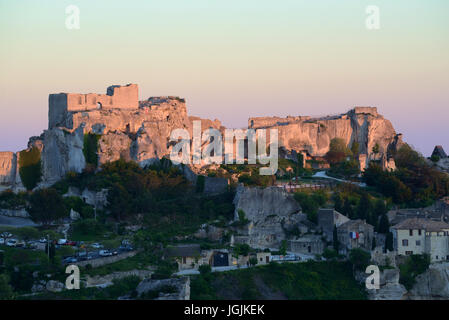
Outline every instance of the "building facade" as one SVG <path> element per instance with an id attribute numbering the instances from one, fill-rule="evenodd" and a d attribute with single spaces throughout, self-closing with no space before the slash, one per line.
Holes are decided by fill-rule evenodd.
<path id="1" fill-rule="evenodd" d="M 403 221 L 391 228 L 392 230 L 394 242 L 394 248 L 398 255 L 426 254 L 430 255 L 431 262 L 445 261 L 449 261 L 449 224 L 441 221 L 435 221 L 428 219 L 412 218 Z"/>

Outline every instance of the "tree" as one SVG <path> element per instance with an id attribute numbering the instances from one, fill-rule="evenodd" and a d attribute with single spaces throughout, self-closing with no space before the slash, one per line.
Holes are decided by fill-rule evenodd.
<path id="1" fill-rule="evenodd" d="M 0 274 L 0 300 L 10 300 L 14 298 L 14 293 L 12 288 L 9 284 L 9 280 L 6 274 Z"/>
<path id="2" fill-rule="evenodd" d="M 354 248 L 356 249 L 352 249 L 349 253 L 349 260 L 352 264 L 356 270 L 362 270 L 364 271 L 369 264 L 371 257 L 369 253 L 359 248 Z"/>
<path id="3" fill-rule="evenodd" d="M 298 153 L 297 156 L 297 176 L 301 176 L 303 173 L 304 169 L 303 165 L 304 159 L 304 157 L 302 153 Z"/>
<path id="4" fill-rule="evenodd" d="M 372 151 L 374 154 L 378 154 L 380 151 L 380 147 L 378 143 L 377 143 L 373 146 Z"/>
<path id="5" fill-rule="evenodd" d="M 326 158 L 329 163 L 334 164 L 343 161 L 344 159 L 352 154 L 351 150 L 348 148 L 344 140 L 340 138 L 334 138 L 330 141 L 329 150 L 326 154 Z"/>
<path id="6" fill-rule="evenodd" d="M 47 189 L 41 189 L 34 192 L 30 197 L 28 211 L 33 221 L 37 222 L 41 222 L 44 224 L 48 224 L 53 221 L 64 217 L 69 215 L 64 203 L 63 197 L 53 188 L 49 188 Z"/>
<path id="7" fill-rule="evenodd" d="M 359 150 L 360 146 L 358 142 L 354 141 L 351 147 L 351 151 L 354 157 L 355 157 L 359 154 Z"/>
<path id="8" fill-rule="evenodd" d="M 388 232 L 386 237 L 385 246 L 385 251 L 393 251 L 393 236 L 392 232 Z"/>
<path id="9" fill-rule="evenodd" d="M 342 213 L 343 211 L 343 199 L 340 193 L 336 192 L 333 196 L 334 205 L 334 209 L 339 212 Z"/>
<path id="10" fill-rule="evenodd" d="M 351 219 L 354 219 L 355 217 L 354 211 L 350 202 L 349 198 L 346 198 L 344 202 L 343 210 L 342 212 L 343 214 Z"/>
<path id="11" fill-rule="evenodd" d="M 281 245 L 279 251 L 280 255 L 286 255 L 287 253 L 287 242 L 286 240 L 282 240 Z"/>
<path id="12" fill-rule="evenodd" d="M 356 213 L 358 218 L 361 219 L 369 220 L 372 212 L 372 206 L 370 198 L 368 193 L 364 192 L 361 198 L 357 207 Z"/>
<path id="13" fill-rule="evenodd" d="M 249 263 L 252 267 L 253 266 L 257 265 L 258 262 L 256 257 L 252 257 L 249 259 Z"/>
<path id="14" fill-rule="evenodd" d="M 386 214 L 382 214 L 380 220 L 378 230 L 379 234 L 380 233 L 386 234 L 390 232 L 389 231 L 390 226 L 388 217 Z"/>

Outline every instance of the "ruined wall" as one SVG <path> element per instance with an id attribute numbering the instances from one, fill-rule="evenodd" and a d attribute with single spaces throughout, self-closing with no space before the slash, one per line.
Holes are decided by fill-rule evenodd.
<path id="1" fill-rule="evenodd" d="M 107 94 L 97 94 L 91 93 L 87 94 L 69 93 L 49 94 L 49 129 L 58 126 L 64 126 L 64 120 L 67 116 L 69 112 L 89 111 L 99 109 L 115 109 L 134 110 L 139 107 L 138 96 L 138 86 L 135 84 L 129 84 L 125 86 L 110 86 L 107 90 Z"/>

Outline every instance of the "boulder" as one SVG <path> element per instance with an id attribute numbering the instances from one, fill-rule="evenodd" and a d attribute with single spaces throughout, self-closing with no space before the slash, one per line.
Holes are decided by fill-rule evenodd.
<path id="1" fill-rule="evenodd" d="M 49 280 L 46 284 L 46 290 L 52 292 L 61 292 L 65 287 L 65 285 L 61 282 L 53 280 Z"/>

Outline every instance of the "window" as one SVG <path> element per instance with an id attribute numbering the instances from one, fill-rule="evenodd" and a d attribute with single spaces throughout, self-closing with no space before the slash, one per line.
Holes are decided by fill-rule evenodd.
<path id="1" fill-rule="evenodd" d="M 404 246 L 408 246 L 408 241 L 409 240 L 405 239 L 403 240 L 402 241 L 402 245 Z"/>
<path id="2" fill-rule="evenodd" d="M 416 240 L 416 246 L 420 246 L 421 245 L 420 240 Z"/>
<path id="3" fill-rule="evenodd" d="M 413 230 L 411 230 L 413 229 L 409 230 L 409 235 L 412 236 L 413 236 Z"/>
<path id="4" fill-rule="evenodd" d="M 413 251 L 406 251 L 405 254 L 408 255 L 413 255 Z"/>
<path id="5" fill-rule="evenodd" d="M 419 231 L 418 229 L 418 235 L 420 235 L 421 237 L 422 232 L 421 228 Z"/>
<path id="6" fill-rule="evenodd" d="M 438 254 L 436 257 L 436 260 L 438 260 Z"/>

